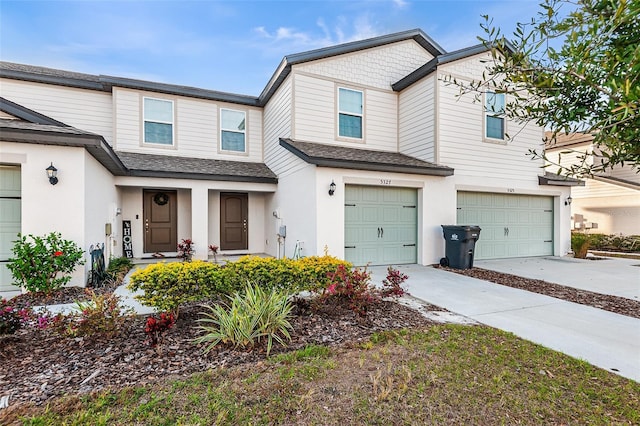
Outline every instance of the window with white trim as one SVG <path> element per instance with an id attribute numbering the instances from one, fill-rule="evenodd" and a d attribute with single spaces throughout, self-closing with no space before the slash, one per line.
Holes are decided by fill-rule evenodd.
<path id="1" fill-rule="evenodd" d="M 343 137 L 362 139 L 363 131 L 363 92 L 361 91 L 343 88 L 338 88 L 338 136 Z"/>
<path id="2" fill-rule="evenodd" d="M 505 139 L 505 93 L 498 93 L 487 91 L 485 94 L 485 137 L 487 138 L 503 140 Z"/>
<path id="3" fill-rule="evenodd" d="M 242 111 L 226 109 L 221 109 L 220 122 L 220 136 L 221 150 L 225 151 L 246 152 L 246 113 Z"/>
<path id="4" fill-rule="evenodd" d="M 144 131 L 144 143 L 166 145 L 173 145 L 173 124 L 174 118 L 173 101 L 169 100 L 143 97 Z"/>

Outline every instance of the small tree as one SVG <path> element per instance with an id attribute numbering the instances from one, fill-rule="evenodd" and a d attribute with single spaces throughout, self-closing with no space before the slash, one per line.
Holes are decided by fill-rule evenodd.
<path id="1" fill-rule="evenodd" d="M 29 291 L 50 293 L 60 288 L 70 281 L 72 273 L 77 266 L 84 263 L 83 251 L 72 241 L 62 239 L 61 234 L 54 232 L 44 237 L 30 235 L 26 236 L 19 235 L 12 249 L 13 257 L 9 259 L 8 267 L 14 279 L 14 283 L 25 288 Z"/>

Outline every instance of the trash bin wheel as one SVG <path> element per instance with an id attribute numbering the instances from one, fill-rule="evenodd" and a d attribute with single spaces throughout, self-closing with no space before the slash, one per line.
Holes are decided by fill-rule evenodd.
<path id="1" fill-rule="evenodd" d="M 449 266 L 449 262 L 448 258 L 444 257 L 442 259 L 441 257 L 439 264 L 441 265 L 439 266 L 447 267 Z"/>

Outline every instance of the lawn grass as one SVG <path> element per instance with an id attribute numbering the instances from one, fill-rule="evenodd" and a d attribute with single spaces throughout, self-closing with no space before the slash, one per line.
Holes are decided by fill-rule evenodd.
<path id="1" fill-rule="evenodd" d="M 187 379 L 89 396 L 63 398 L 41 408 L 31 408 L 23 413 L 14 412 L 8 421 L 27 425 L 121 425 L 299 424 L 304 425 L 362 424 L 372 425 L 421 424 L 640 424 L 640 384 L 495 329 L 482 326 L 443 325 L 421 330 L 406 330 L 376 334 L 368 341 L 345 348 L 308 347 L 302 350 L 272 357 L 265 362 L 196 374 Z"/>

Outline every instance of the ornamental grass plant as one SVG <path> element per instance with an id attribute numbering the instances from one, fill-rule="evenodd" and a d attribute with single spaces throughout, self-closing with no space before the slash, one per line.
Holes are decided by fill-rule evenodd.
<path id="1" fill-rule="evenodd" d="M 285 340 L 291 340 L 289 330 L 293 329 L 289 320 L 293 306 L 287 293 L 274 289 L 266 290 L 257 285 L 248 283 L 244 290 L 229 297 L 229 304 L 203 305 L 205 309 L 202 313 L 203 317 L 197 320 L 200 324 L 197 328 L 204 334 L 193 341 L 197 344 L 205 344 L 204 352 L 207 353 L 220 343 L 245 348 L 252 347 L 266 339 L 267 345 L 267 355 L 270 353 L 274 340 L 283 346 L 287 346 Z"/>

